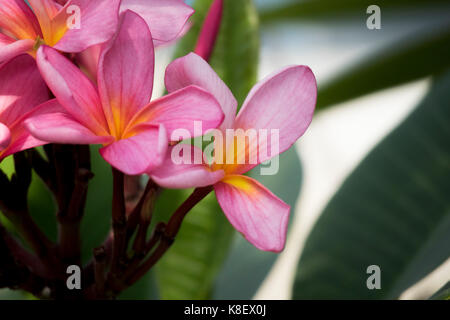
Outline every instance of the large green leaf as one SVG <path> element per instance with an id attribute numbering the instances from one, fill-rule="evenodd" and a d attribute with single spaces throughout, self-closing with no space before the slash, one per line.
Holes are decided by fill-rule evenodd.
<path id="1" fill-rule="evenodd" d="M 404 122 L 373 150 L 349 177 L 327 206 L 307 240 L 298 267 L 293 295 L 294 299 L 375 299 L 396 298 L 407 288 L 422 278 L 450 256 L 450 143 L 450 107 L 450 72 L 435 82 L 429 94 L 419 106 Z M 365 284 L 369 276 L 366 272 L 369 265 L 378 265 L 381 269 L 381 289 L 369 290 Z"/>
<path id="2" fill-rule="evenodd" d="M 155 270 L 161 298 L 166 299 L 204 299 L 210 297 L 216 276 L 226 258 L 233 236 L 233 230 L 221 211 L 214 195 L 209 195 L 189 213 L 185 220 L 174 244 L 162 259 L 156 266 Z M 213 67 L 234 93 L 238 101 L 242 102 L 256 80 L 259 45 L 258 34 L 258 21 L 255 9 L 251 0 L 236 1 L 232 0 L 225 0 L 222 24 L 214 51 L 210 62 Z M 194 49 L 202 22 L 212 2 L 211 0 L 197 0 L 194 4 L 195 12 L 192 29 L 181 41 L 176 52 L 176 56 L 185 55 Z M 190 191 L 182 190 L 164 191 L 157 203 L 156 212 L 163 211 L 167 217 L 188 195 Z"/>
<path id="3" fill-rule="evenodd" d="M 439 72 L 450 65 L 450 33 L 448 30 L 443 33 L 413 35 L 415 39 L 407 39 L 388 46 L 368 57 L 362 61 L 349 68 L 329 82 L 319 86 L 319 93 L 318 97 L 317 108 L 322 109 L 331 105 L 349 100 L 363 95 L 425 77 Z"/>
<path id="4" fill-rule="evenodd" d="M 257 249 L 243 238 L 241 235 L 237 234 L 232 250 L 224 265 L 218 278 L 213 297 L 216 299 L 252 299 L 261 284 L 271 269 L 279 254 L 269 252 L 265 252 Z M 295 206 L 300 190 L 302 177 L 301 164 L 294 146 L 280 156 L 279 171 L 276 175 L 271 175 L 263 176 L 259 175 L 259 167 L 253 170 L 250 175 L 256 179 L 291 206 L 291 214 L 295 213 Z M 291 216 L 290 221 L 294 218 Z"/>
<path id="5" fill-rule="evenodd" d="M 374 4 L 378 5 L 382 10 L 399 9 L 403 10 L 410 9 L 418 9 L 422 10 L 430 8 L 435 8 L 437 5 L 448 4 L 448 0 L 430 0 L 426 1 L 420 0 L 379 0 L 375 2 L 371 0 L 342 0 L 338 1 L 334 0 L 296 0 L 282 3 L 274 7 L 260 10 L 260 15 L 262 23 L 278 21 L 283 21 L 287 19 L 302 19 L 302 20 L 322 18 L 346 18 L 350 15 L 358 15 L 358 17 L 365 14 L 368 7 Z"/>

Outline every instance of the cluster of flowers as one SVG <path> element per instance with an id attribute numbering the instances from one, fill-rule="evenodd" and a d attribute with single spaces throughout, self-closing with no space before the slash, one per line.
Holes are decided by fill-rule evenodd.
<path id="1" fill-rule="evenodd" d="M 154 73 L 154 47 L 172 41 L 183 35 L 193 10 L 181 0 L 28 0 L 29 6 L 24 0 L 0 0 L 0 161 L 11 154 L 48 143 L 71 144 L 102 144 L 100 151 L 103 158 L 115 168 L 129 175 L 147 174 L 159 185 L 166 188 L 184 188 L 213 186 L 219 203 L 231 224 L 253 244 L 262 250 L 279 251 L 284 247 L 290 207 L 255 180 L 244 174 L 268 158 L 259 158 L 256 164 L 189 163 L 177 164 L 171 160 L 171 150 L 178 141 L 169 141 L 173 131 L 181 128 L 190 131 L 194 138 L 193 122 L 201 120 L 204 135 L 211 129 L 279 129 L 278 151 L 283 153 L 303 134 L 311 122 L 316 102 L 316 83 L 312 71 L 306 66 L 290 66 L 266 78 L 252 89 L 237 115 L 237 102 L 232 93 L 206 61 L 194 52 L 175 60 L 166 68 L 165 83 L 168 94 L 161 98 L 151 101 Z M 67 7 L 78 5 L 81 19 L 80 28 L 69 29 Z M 245 147 L 237 159 L 252 151 Z"/>

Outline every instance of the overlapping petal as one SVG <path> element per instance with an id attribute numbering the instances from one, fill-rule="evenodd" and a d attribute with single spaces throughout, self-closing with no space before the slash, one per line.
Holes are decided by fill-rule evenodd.
<path id="1" fill-rule="evenodd" d="M 218 127 L 223 120 L 224 115 L 217 100 L 208 92 L 201 88 L 196 86 L 189 86 L 153 101 L 138 114 L 136 116 L 132 123 L 159 123 L 164 124 L 170 140 L 173 132 L 178 129 L 183 129 L 188 131 L 191 137 L 202 136 L 207 130 Z M 196 133 L 195 126 L 195 121 L 201 126 L 200 130 Z"/>
<path id="2" fill-rule="evenodd" d="M 121 135 L 132 118 L 138 111 L 149 103 L 152 93 L 154 70 L 154 51 L 152 39 L 150 32 L 144 20 L 138 15 L 131 11 L 126 11 L 121 18 L 119 31 L 102 51 L 99 62 L 98 77 L 99 90 L 104 112 L 112 134 L 117 136 Z"/>
<path id="3" fill-rule="evenodd" d="M 42 37 L 38 21 L 34 13 L 23 0 L 0 0 L 0 29 L 4 30 L 17 39 L 35 39 L 38 35 Z"/>
<path id="4" fill-rule="evenodd" d="M 137 13 L 144 18 L 148 25 L 152 34 L 156 46 L 176 40 L 181 34 L 189 18 L 195 11 L 189 6 L 185 4 L 183 0 L 122 0 L 120 8 L 120 12 L 124 12 L 129 9 Z"/>
<path id="5" fill-rule="evenodd" d="M 165 77 L 165 84 L 168 91 L 173 92 L 190 85 L 196 85 L 206 90 L 214 95 L 214 96 L 220 104 L 225 116 L 224 120 L 220 128 L 224 129 L 232 127 L 235 119 L 237 107 L 237 102 L 230 90 L 215 72 L 208 63 L 199 56 L 193 53 L 191 53 L 186 56 L 179 58 L 174 61 L 167 67 Z"/>
<path id="6" fill-rule="evenodd" d="M 214 185 L 214 187 L 217 199 L 223 211 L 232 225 L 240 232 L 241 232 L 248 241 L 261 250 L 279 252 L 284 248 L 289 217 L 290 206 L 285 203 L 254 179 L 245 176 L 237 175 L 229 175 L 220 182 Z"/>
<path id="7" fill-rule="evenodd" d="M 33 40 L 28 39 L 20 40 L 15 40 L 4 35 L 0 33 L 0 64 L 5 62 L 12 58 L 21 54 L 29 51 L 33 48 L 34 44 Z"/>
<path id="8" fill-rule="evenodd" d="M 107 41 L 113 36 L 117 29 L 120 0 L 69 0 L 54 18 L 53 21 L 56 34 L 57 40 L 54 44 L 54 48 L 66 52 L 80 52 L 90 46 L 103 43 Z M 68 19 L 78 12 L 69 10 L 75 6 L 79 8 L 80 20 L 80 28 L 68 27 Z"/>
<path id="9" fill-rule="evenodd" d="M 153 180 L 159 185 L 166 188 L 179 189 L 197 187 L 203 187 L 213 185 L 221 180 L 225 176 L 225 172 L 221 170 L 212 171 L 208 165 L 204 163 L 202 151 L 194 146 L 186 144 L 180 144 L 176 146 L 169 148 L 164 161 L 162 165 L 151 172 L 150 174 Z M 189 152 L 189 154 L 184 154 L 185 152 Z"/>
<path id="10" fill-rule="evenodd" d="M 38 51 L 37 56 L 37 63 L 43 77 L 49 87 L 55 96 L 65 109 L 78 121 L 94 132 L 99 135 L 107 135 L 106 127 L 106 120 L 101 105 L 97 90 L 93 83 L 70 61 L 55 50 L 46 46 L 41 46 Z"/>
<path id="11" fill-rule="evenodd" d="M 100 153 L 107 162 L 117 169 L 128 175 L 137 175 L 149 172 L 160 165 L 164 160 L 168 145 L 167 134 L 163 125 L 155 126 L 147 125 L 141 128 L 141 132 L 129 138 L 118 140 L 100 149 Z"/>

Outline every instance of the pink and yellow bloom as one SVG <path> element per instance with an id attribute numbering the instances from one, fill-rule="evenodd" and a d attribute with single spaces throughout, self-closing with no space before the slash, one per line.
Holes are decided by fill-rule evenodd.
<path id="1" fill-rule="evenodd" d="M 27 120 L 27 127 L 34 136 L 42 140 L 55 143 L 78 144 L 104 144 L 100 151 L 106 161 L 119 170 L 131 176 L 151 171 L 162 163 L 169 143 L 168 137 L 176 128 L 185 128 L 193 133 L 195 120 L 202 120 L 204 131 L 218 126 L 223 120 L 224 115 L 216 99 L 204 89 L 193 85 L 174 90 L 168 95 L 149 103 L 152 93 L 154 70 L 154 50 L 152 37 L 145 20 L 132 11 L 126 11 L 121 16 L 118 32 L 102 49 L 99 60 L 97 76 L 98 89 L 75 65 L 49 46 L 41 46 L 37 53 L 37 63 L 45 81 L 57 98 L 46 103 L 61 106 L 59 112 L 37 116 Z"/>
<path id="2" fill-rule="evenodd" d="M 307 129 L 312 119 L 316 103 L 317 89 L 315 78 L 310 69 L 304 66 L 290 66 L 270 76 L 258 84 L 251 90 L 240 111 L 236 117 L 237 103 L 231 92 L 210 66 L 200 57 L 192 53 L 174 61 L 166 70 L 166 86 L 169 92 L 191 85 L 197 85 L 211 92 L 219 102 L 225 114 L 225 118 L 220 128 L 224 132 L 228 129 L 269 129 L 279 130 L 279 140 L 276 147 L 271 145 L 271 139 L 264 141 L 268 143 L 265 147 L 269 150 L 273 149 L 269 156 L 274 156 L 287 150 Z M 196 164 L 185 163 L 175 164 L 171 158 L 171 152 L 168 152 L 165 164 L 151 173 L 153 180 L 164 187 L 175 188 L 201 187 L 213 185 L 220 206 L 232 225 L 249 241 L 259 249 L 278 252 L 284 248 L 290 207 L 258 182 L 243 174 L 270 158 L 259 152 L 257 162 L 253 164 L 236 160 L 249 158 L 252 144 L 248 147 L 240 148 L 227 141 L 226 146 L 221 154 L 225 157 L 231 145 L 236 152 L 233 163 L 219 162 Z M 258 149 L 263 145 L 256 145 Z"/>
<path id="3" fill-rule="evenodd" d="M 45 107 L 36 107 L 48 99 L 48 91 L 44 82 L 40 75 L 33 58 L 28 55 L 20 55 L 1 65 L 0 70 L 0 161 L 6 157 L 17 152 L 45 144 L 45 142 L 37 139 L 29 134 L 24 125 L 24 120 L 32 116 L 38 115 L 42 113 L 52 111 Z"/>
<path id="4" fill-rule="evenodd" d="M 24 0 L 0 0 L 0 63 L 5 61 L 19 54 L 27 52 L 34 55 L 37 48 L 42 44 L 49 46 L 63 52 L 79 52 L 93 45 L 105 42 L 113 36 L 117 27 L 120 0 L 69 0 L 63 5 L 53 0 L 29 0 L 29 7 Z M 69 22 L 73 18 L 80 19 L 80 27 L 72 28 Z M 76 12 L 70 9 L 77 8 Z"/>

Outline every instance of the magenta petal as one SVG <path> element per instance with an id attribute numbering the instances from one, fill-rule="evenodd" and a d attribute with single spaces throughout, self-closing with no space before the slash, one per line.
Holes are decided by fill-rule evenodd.
<path id="1" fill-rule="evenodd" d="M 66 10 L 69 6 L 75 5 L 80 8 L 80 29 L 71 28 L 67 30 L 63 37 L 53 47 L 64 52 L 80 52 L 93 45 L 104 43 L 112 37 L 116 31 L 118 22 L 118 13 L 120 0 L 70 0 L 61 10 L 59 14 L 63 16 L 65 22 L 68 18 Z M 56 20 L 61 17 L 55 17 Z"/>
<path id="2" fill-rule="evenodd" d="M 167 134 L 163 125 L 159 126 L 149 126 L 142 126 L 140 133 L 132 137 L 116 141 L 111 144 L 100 149 L 100 153 L 107 162 L 117 169 L 128 175 L 137 175 L 152 171 L 155 168 L 159 166 L 163 162 L 168 146 Z"/>
<path id="3" fill-rule="evenodd" d="M 35 107 L 48 99 L 48 90 L 39 72 L 34 59 L 30 56 L 26 54 L 22 54 L 10 60 L 0 67 L 0 121 L 10 127 L 20 118 Z"/>
<path id="4" fill-rule="evenodd" d="M 53 112 L 34 116 L 26 120 L 25 123 L 27 129 L 34 137 L 40 140 L 53 143 L 68 144 L 103 144 L 112 142 L 113 138 L 109 136 L 97 136 L 92 132 L 67 113 L 63 112 Z M 57 104 L 57 100 L 53 100 L 45 104 Z"/>
<path id="5" fill-rule="evenodd" d="M 54 49 L 46 46 L 41 46 L 37 53 L 37 63 L 43 77 L 47 84 L 63 107 L 76 119 L 87 127 L 92 131 L 100 135 L 107 135 L 107 125 L 98 94 L 97 89 L 91 81 L 71 62 Z"/>
<path id="6" fill-rule="evenodd" d="M 166 188 L 179 189 L 198 187 L 203 187 L 215 184 L 223 178 L 225 174 L 223 170 L 212 171 L 205 163 L 196 163 L 195 161 L 196 155 L 199 160 L 203 159 L 202 150 L 191 145 L 184 144 L 184 145 L 179 144 L 178 147 L 182 146 L 183 148 L 178 154 L 174 155 L 173 152 L 177 152 L 175 147 L 169 148 L 164 161 L 162 165 L 157 168 L 150 173 L 151 178 L 159 185 Z M 186 157 L 187 162 L 178 162 L 178 156 L 183 157 L 183 152 L 186 150 L 190 150 L 190 157 Z M 175 161 L 175 156 L 177 157 L 177 161 Z"/>
<path id="7" fill-rule="evenodd" d="M 33 48 L 34 43 L 31 39 L 21 40 L 16 41 L 0 33 L 0 64 L 20 54 L 25 53 Z"/>
<path id="8" fill-rule="evenodd" d="M 122 0 L 120 11 L 124 12 L 128 9 L 137 13 L 144 18 L 148 25 L 152 34 L 155 45 L 160 45 L 177 39 L 181 34 L 189 18 L 194 12 L 192 8 L 185 4 L 183 0 Z"/>
<path id="9" fill-rule="evenodd" d="M 224 129 L 233 127 L 233 123 L 236 115 L 237 106 L 237 102 L 229 88 L 226 85 L 219 77 L 207 62 L 197 55 L 191 52 L 190 54 L 175 60 L 167 67 L 165 77 L 165 84 L 168 91 L 173 92 L 190 85 L 196 85 L 210 92 L 218 101 L 225 115 L 224 121 L 220 127 Z"/>
<path id="10" fill-rule="evenodd" d="M 209 93 L 201 88 L 194 86 L 190 86 L 174 92 L 152 102 L 134 117 L 136 122 L 143 121 L 150 123 L 159 123 L 164 124 L 170 140 L 175 130 L 180 129 L 186 130 L 190 133 L 191 137 L 201 136 L 208 130 L 215 128 L 222 123 L 224 115 L 216 99 Z M 199 126 L 199 131 L 194 130 L 197 123 Z"/>
<path id="11" fill-rule="evenodd" d="M 235 121 L 235 128 L 250 129 L 256 129 L 279 130 L 279 138 L 278 151 L 273 156 L 285 151 L 305 132 L 311 122 L 316 104 L 317 92 L 317 87 L 314 75 L 308 67 L 302 66 L 290 66 L 270 76 L 258 84 L 252 89 L 244 103 Z M 267 160 L 271 157 L 259 157 L 259 162 Z M 271 142 L 269 138 L 267 148 L 271 150 Z M 267 135 L 270 136 L 270 130 Z"/>
<path id="12" fill-rule="evenodd" d="M 0 122 L 0 152 L 1 152 L 9 146 L 11 141 L 11 133 L 8 127 L 4 125 L 4 124 Z"/>
<path id="13" fill-rule="evenodd" d="M 267 251 L 280 252 L 284 248 L 286 239 L 287 227 L 289 218 L 290 206 L 285 203 L 254 179 L 244 176 L 236 175 L 234 176 L 227 176 L 223 181 L 218 183 L 214 186 L 217 199 L 223 211 L 232 225 L 243 234 L 246 239 L 259 249 Z"/>
<path id="14" fill-rule="evenodd" d="M 121 126 L 121 128 L 115 128 L 121 132 L 125 131 L 125 127 L 134 115 L 142 108 L 149 103 L 152 93 L 154 69 L 154 50 L 150 32 L 144 20 L 134 12 L 128 11 L 122 14 L 118 33 L 105 47 L 102 51 L 99 62 L 98 77 L 99 90 L 102 101 L 105 114 L 108 120 L 110 128 Z"/>
<path id="15" fill-rule="evenodd" d="M 215 0 L 211 5 L 202 27 L 194 52 L 204 59 L 208 62 L 213 51 L 216 40 L 220 29 L 223 11 L 223 0 Z"/>

